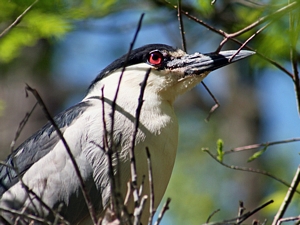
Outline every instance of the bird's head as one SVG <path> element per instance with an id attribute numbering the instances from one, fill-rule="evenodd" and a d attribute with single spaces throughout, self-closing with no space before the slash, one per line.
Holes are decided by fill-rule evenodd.
<path id="1" fill-rule="evenodd" d="M 229 61 L 229 60 L 237 51 L 222 51 L 218 53 L 214 53 L 202 54 L 197 52 L 193 54 L 188 54 L 183 51 L 164 44 L 149 44 L 131 51 L 129 56 L 126 54 L 113 62 L 102 71 L 91 84 L 89 89 L 89 93 L 93 92 L 97 89 L 104 86 L 104 89 L 116 90 L 121 72 L 124 66 L 126 67 L 122 79 L 120 87 L 128 93 L 140 93 L 140 85 L 143 80 L 148 69 L 151 68 L 151 71 L 147 83 L 146 91 L 149 91 L 166 100 L 173 102 L 176 97 L 177 96 L 184 93 L 189 90 L 204 79 L 211 71 L 227 65 L 254 54 L 254 52 L 242 50 L 235 57 Z"/>

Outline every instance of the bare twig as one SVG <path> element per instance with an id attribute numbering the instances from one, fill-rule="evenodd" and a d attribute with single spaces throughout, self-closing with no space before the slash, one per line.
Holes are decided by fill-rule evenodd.
<path id="1" fill-rule="evenodd" d="M 268 201 L 255 209 L 246 213 L 244 215 L 243 214 L 241 219 L 240 219 L 238 224 L 240 224 L 250 217 L 251 216 L 255 214 L 257 212 L 264 208 L 275 201 L 272 200 L 270 200 Z"/>
<path id="2" fill-rule="evenodd" d="M 120 75 L 118 84 L 114 98 L 112 106 L 112 118 L 114 119 L 115 108 L 116 106 L 116 102 L 118 95 L 122 78 L 125 71 L 127 62 L 129 58 L 129 56 L 132 50 L 138 34 L 140 30 L 142 24 L 143 16 L 144 18 L 144 13 L 142 13 L 140 18 L 138 24 L 133 40 L 130 44 L 130 46 L 127 54 L 126 57 L 123 68 L 122 67 L 121 75 Z M 112 128 L 114 128 L 113 123 L 114 123 L 112 119 Z M 112 130 L 113 132 L 113 129 Z"/>
<path id="3" fill-rule="evenodd" d="M 185 35 L 184 27 L 183 23 L 182 14 L 183 10 L 181 8 L 181 0 L 178 0 L 178 5 L 177 9 L 178 13 L 177 15 L 179 23 L 179 28 L 181 36 L 182 43 L 182 47 L 185 52 L 187 52 L 186 42 Z M 206 84 L 202 81 L 201 83 L 212 98 L 216 104 L 212 107 L 210 111 L 208 117 L 207 115 L 206 121 L 209 121 L 209 119 L 212 114 L 219 106 L 220 105 L 218 101 L 209 89 Z"/>
<path id="4" fill-rule="evenodd" d="M 121 216 L 119 206 L 120 202 L 124 201 L 118 201 L 118 194 L 116 191 L 116 185 L 115 176 L 113 171 L 114 169 L 112 164 L 112 160 L 113 154 L 118 152 L 115 152 L 116 148 L 114 139 L 113 134 L 114 130 L 115 116 L 117 101 L 118 96 L 121 85 L 122 78 L 125 71 L 127 62 L 130 54 L 132 50 L 138 34 L 140 30 L 144 14 L 141 14 L 141 16 L 135 33 L 132 41 L 129 48 L 118 82 L 117 88 L 111 106 L 111 110 L 110 117 L 111 115 L 110 133 L 106 126 L 104 106 L 104 92 L 102 88 L 102 95 L 103 121 L 104 131 L 105 133 L 103 139 L 105 152 L 107 153 L 108 157 L 109 174 L 111 186 L 111 208 L 116 214 L 119 219 Z M 128 215 L 125 205 L 122 203 L 122 208 L 124 213 Z M 129 199 L 130 193 L 128 192 L 124 203 L 126 204 Z M 137 194 L 137 185 L 133 185 L 133 192 Z M 132 158 L 134 159 L 134 154 Z"/>
<path id="5" fill-rule="evenodd" d="M 155 198 L 153 178 L 152 170 L 151 157 L 150 152 L 147 146 L 146 148 L 147 157 L 148 169 L 149 182 L 150 198 L 150 213 L 148 225 L 152 225 L 153 218 L 156 211 L 156 209 L 154 207 L 154 202 Z"/>
<path id="6" fill-rule="evenodd" d="M 208 122 L 211 116 L 216 109 L 220 106 L 219 102 L 215 96 L 213 94 L 204 82 L 202 81 L 201 83 L 212 98 L 214 100 L 215 104 L 210 110 L 208 115 L 205 120 L 206 121 Z"/>
<path id="7" fill-rule="evenodd" d="M 129 58 L 129 56 L 132 50 L 138 34 L 140 30 L 142 24 L 143 16 L 144 18 L 144 13 L 142 13 L 135 33 L 133 40 L 130 44 L 129 50 L 127 54 L 123 68 L 119 78 L 118 84 L 113 101 L 112 101 L 111 124 L 111 135 L 113 134 L 114 128 L 114 120 L 116 108 L 116 103 L 120 87 L 123 75 L 125 71 L 127 62 Z M 114 144 L 113 142 L 113 138 L 110 138 L 111 142 L 109 147 L 113 149 Z M 133 191 L 136 191 L 137 194 L 137 185 L 133 185 Z M 131 159 L 132 161 L 132 158 Z"/>
<path id="8" fill-rule="evenodd" d="M 256 144 L 249 145 L 235 148 L 232 149 L 227 151 L 224 151 L 224 154 L 227 154 L 237 152 L 249 150 L 256 149 L 262 147 L 266 147 L 274 145 L 283 144 L 287 143 L 300 141 L 300 138 L 292 138 L 294 139 L 280 140 L 281 141 L 268 142 Z"/>
<path id="9" fill-rule="evenodd" d="M 39 1 L 37 0 L 35 0 L 30 6 L 25 9 L 23 13 L 18 16 L 15 21 L 11 24 L 2 32 L 1 31 L 0 38 L 2 37 L 9 31 L 18 24 L 24 15 Z"/>
<path id="10" fill-rule="evenodd" d="M 231 62 L 234 58 L 248 43 L 257 35 L 272 23 L 273 22 L 269 22 L 258 30 L 245 41 L 239 48 L 230 58 L 228 61 Z"/>
<path id="11" fill-rule="evenodd" d="M 145 177 L 147 176 L 143 175 L 142 178 L 142 180 L 140 186 L 139 185 L 138 199 L 142 199 L 141 198 L 143 194 L 144 187 Z"/>
<path id="12" fill-rule="evenodd" d="M 151 67 L 150 69 L 148 69 L 145 75 L 143 82 L 141 83 L 140 94 L 138 100 L 138 104 L 136 110 L 134 126 L 134 128 L 132 136 L 130 152 L 130 161 L 131 175 L 133 190 L 133 197 L 135 206 L 134 213 L 134 224 L 139 224 L 139 223 L 144 205 L 147 198 L 147 196 L 142 196 L 141 198 L 142 193 L 141 189 L 139 194 L 138 192 L 137 185 L 137 173 L 136 169 L 135 152 L 134 154 L 135 149 L 136 139 L 138 132 L 139 125 L 140 119 L 140 115 L 142 108 L 143 103 L 144 101 L 143 99 L 145 90 L 147 83 L 148 78 L 151 71 Z M 143 185 L 143 181 L 140 187 L 142 190 L 144 183 Z"/>
<path id="13" fill-rule="evenodd" d="M 63 144 L 69 156 L 75 170 L 76 175 L 79 180 L 79 183 L 86 203 L 92 220 L 95 225 L 97 224 L 96 214 L 89 195 L 87 190 L 79 168 L 70 148 L 63 135 L 58 126 L 51 115 L 50 114 L 45 104 L 39 94 L 36 90 L 27 85 L 26 89 L 32 93 L 34 95 L 45 114 L 47 119 L 49 120 L 51 124 L 54 128 Z"/>
<path id="14" fill-rule="evenodd" d="M 185 34 L 183 22 L 182 17 L 181 2 L 181 0 L 178 0 L 177 2 L 178 4 L 177 13 L 178 11 L 177 18 L 178 16 L 179 28 L 181 36 L 182 44 L 182 49 L 186 52 L 187 52 L 186 43 Z"/>
<path id="15" fill-rule="evenodd" d="M 241 216 L 229 219 L 218 222 L 214 222 L 203 224 L 204 225 L 236 225 L 240 224 L 251 216 L 253 215 L 270 204 L 274 202 L 273 200 L 270 200 L 268 201 L 260 206 L 259 206 L 253 210 L 245 213 L 242 215 Z M 239 223 L 236 222 L 238 219 Z"/>
<path id="16" fill-rule="evenodd" d="M 282 218 L 288 207 L 288 206 L 292 200 L 293 197 L 296 191 L 296 189 L 300 181 L 300 166 L 298 166 L 297 170 L 290 187 L 276 215 L 273 220 L 272 225 L 276 225 L 281 218 Z"/>
<path id="17" fill-rule="evenodd" d="M 291 187 L 289 183 L 267 172 L 262 170 L 253 169 L 253 168 L 240 167 L 232 165 L 225 164 L 223 161 L 218 160 L 216 156 L 211 153 L 208 149 L 203 149 L 204 152 L 206 152 L 214 159 L 219 163 L 224 166 L 231 169 L 236 170 L 249 172 L 256 173 L 268 176 L 281 183 L 287 187 Z M 300 194 L 300 192 L 296 190 L 297 193 Z"/>
<path id="18" fill-rule="evenodd" d="M 161 221 L 165 213 L 169 208 L 169 204 L 171 200 L 170 198 L 167 198 L 167 200 L 163 206 L 163 207 L 157 219 L 157 220 L 154 225 L 159 225 L 159 224 Z"/>
<path id="19" fill-rule="evenodd" d="M 54 225 L 56 225 L 60 223 L 61 221 L 60 214 L 58 213 L 62 210 L 63 204 L 62 202 L 61 204 L 59 204 L 57 211 L 58 212 L 55 216 L 55 218 L 53 224 Z M 65 224 L 70 224 L 68 222 Z"/>
<path id="20" fill-rule="evenodd" d="M 29 113 L 27 112 L 25 115 L 25 116 L 19 124 L 19 126 L 15 134 L 14 140 L 12 142 L 10 147 L 12 154 L 17 154 L 15 153 L 14 152 L 14 147 L 16 142 L 22 131 L 36 107 L 38 103 L 39 102 L 36 102 Z M 35 204 L 34 205 L 33 200 L 30 194 L 29 189 L 24 183 L 19 171 L 18 167 L 11 167 L 5 163 L 0 163 L 3 165 L 15 171 L 16 175 L 24 188 L 25 188 L 26 193 L 36 213 L 38 213 L 38 211 Z M 18 164 L 14 161 L 16 161 L 16 157 L 12 157 L 13 166 Z M 39 197 L 38 200 L 42 203 L 44 203 Z M 26 97 L 28 96 L 26 92 Z"/>
<path id="21" fill-rule="evenodd" d="M 220 209 L 216 209 L 218 210 L 213 211 L 209 216 L 206 221 L 206 223 L 210 223 L 209 222 L 214 215 L 219 212 L 220 212 Z"/>
<path id="22" fill-rule="evenodd" d="M 31 111 L 26 113 L 25 116 L 19 124 L 19 126 L 15 134 L 15 136 L 10 146 L 11 150 L 12 153 L 14 151 L 14 147 L 16 142 L 20 135 L 23 129 L 28 121 L 28 120 L 32 114 L 36 107 L 38 103 L 36 102 L 32 108 Z"/>
<path id="23" fill-rule="evenodd" d="M 242 201 L 240 201 L 239 204 L 238 214 L 238 218 L 236 222 L 236 223 L 240 223 L 240 219 L 243 215 L 245 209 L 244 205 Z"/>
<path id="24" fill-rule="evenodd" d="M 21 212 L 17 210 L 11 209 L 12 208 L 7 209 L 2 207 L 0 209 L 1 212 L 9 213 L 20 217 L 23 218 L 29 219 L 34 221 L 44 223 L 42 224 L 47 224 L 51 225 L 52 223 L 43 218 L 40 218 L 40 217 L 25 213 L 26 212 Z"/>
<path id="25" fill-rule="evenodd" d="M 296 225 L 297 224 L 299 224 L 300 218 L 300 216 L 295 216 L 297 217 L 291 217 L 283 218 L 279 220 L 278 221 L 276 225 L 280 225 L 281 223 L 286 222 L 297 221 Z"/>
<path id="26" fill-rule="evenodd" d="M 134 220 L 133 225 L 139 225 L 140 223 L 141 216 L 145 206 L 146 201 L 148 197 L 145 195 L 141 197 L 140 203 L 138 207 L 136 209 L 135 207 L 134 214 Z"/>
<path id="27" fill-rule="evenodd" d="M 36 212 L 38 213 L 38 211 L 33 202 L 33 198 L 34 199 L 40 202 L 42 206 L 50 212 L 57 218 L 59 218 L 60 221 L 65 223 L 66 225 L 70 224 L 57 212 L 56 212 L 49 206 L 32 190 L 23 182 L 23 180 L 18 171 L 15 167 L 13 167 L 2 161 L 0 161 L 0 164 L 12 170 L 14 170 L 18 177 L 19 181 L 20 181 L 22 186 L 25 190 L 30 201 Z M 1 208 L 0 211 L 1 213 Z"/>
<path id="28" fill-rule="evenodd" d="M 130 158 L 131 172 L 133 188 L 133 194 L 135 205 L 135 207 L 137 207 L 139 202 L 139 197 L 137 190 L 137 181 L 136 164 L 134 154 L 136 138 L 137 136 L 139 124 L 139 120 L 142 107 L 144 101 L 143 99 L 144 93 L 149 75 L 151 71 L 151 67 L 150 69 L 148 69 L 145 75 L 145 77 L 142 83 L 141 84 L 140 94 L 138 100 L 138 105 L 136 111 L 135 117 L 134 130 L 132 136 L 131 146 L 130 151 Z"/>
<path id="29" fill-rule="evenodd" d="M 102 87 L 101 89 L 102 97 L 101 95 L 102 110 L 102 114 L 103 134 L 103 148 L 105 153 L 107 157 L 108 169 L 108 174 L 110 182 L 110 188 L 111 192 L 110 199 L 110 203 L 111 211 L 117 214 L 117 218 L 120 218 L 120 214 L 118 205 L 118 201 L 116 191 L 116 183 L 113 166 L 113 155 L 114 151 L 113 146 L 110 145 L 108 140 L 113 138 L 109 136 L 109 133 L 107 129 L 105 115 L 105 110 L 104 91 L 104 87 Z M 111 131 L 110 135 L 113 136 L 112 131 Z M 101 148 L 101 146 L 98 147 Z"/>
<path id="30" fill-rule="evenodd" d="M 131 183 L 129 180 L 127 183 L 127 193 L 124 200 L 124 205 L 127 205 L 129 202 L 130 197 L 132 193 Z"/>

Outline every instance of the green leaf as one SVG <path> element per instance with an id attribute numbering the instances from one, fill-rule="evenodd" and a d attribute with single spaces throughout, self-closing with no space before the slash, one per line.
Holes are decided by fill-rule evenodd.
<path id="1" fill-rule="evenodd" d="M 217 154 L 217 158 L 221 163 L 223 160 L 224 153 L 223 148 L 223 141 L 222 139 L 218 139 L 217 142 L 217 152 L 218 156 Z"/>
<path id="2" fill-rule="evenodd" d="M 267 144 L 262 150 L 256 152 L 250 157 L 249 158 L 247 162 L 250 162 L 258 158 L 259 157 L 267 150 L 268 146 Z"/>
<path id="3" fill-rule="evenodd" d="M 26 46 L 30 46 L 34 44 L 36 40 L 36 38 L 33 34 L 28 32 L 24 29 L 13 29 L 10 33 L 0 40 L 0 62 L 8 62 L 15 58 L 19 53 L 21 49 L 21 47 Z"/>
<path id="4" fill-rule="evenodd" d="M 24 24 L 30 31 L 35 33 L 40 38 L 45 38 L 54 37 L 59 38 L 61 37 L 68 32 L 71 28 L 71 26 L 65 17 L 64 17 L 50 13 L 46 13 L 35 10 L 36 11 L 29 12 L 25 18 L 24 16 L 23 22 Z"/>

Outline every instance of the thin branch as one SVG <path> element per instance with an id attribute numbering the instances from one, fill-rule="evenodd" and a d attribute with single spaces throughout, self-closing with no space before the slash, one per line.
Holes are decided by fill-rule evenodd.
<path id="1" fill-rule="evenodd" d="M 62 223 L 63 221 L 66 225 L 70 224 L 57 212 L 56 212 L 42 200 L 40 196 L 39 196 L 31 189 L 25 184 L 21 176 L 16 168 L 9 165 L 6 162 L 0 161 L 0 165 L 2 165 L 12 170 L 14 170 L 17 175 L 20 182 L 21 182 L 22 188 L 24 188 L 28 197 L 31 202 L 31 203 L 35 209 L 35 210 L 38 214 L 38 211 L 33 202 L 33 198 L 42 204 L 40 205 L 42 206 L 50 212 L 57 218 L 59 218 Z"/>
<path id="2" fill-rule="evenodd" d="M 64 205 L 62 202 L 61 204 L 59 204 L 57 212 L 58 212 L 55 216 L 55 218 L 53 224 L 54 225 L 60 224 L 58 223 L 61 222 L 60 215 L 59 213 L 62 209 Z M 64 220 L 64 223 L 69 224 L 69 222 L 66 223 Z"/>
<path id="3" fill-rule="evenodd" d="M 208 115 L 205 120 L 207 122 L 208 122 L 211 116 L 214 112 L 220 105 L 219 101 L 217 99 L 210 90 L 204 82 L 202 81 L 201 83 L 212 98 L 214 100 L 215 104 L 210 110 Z"/>
<path id="4" fill-rule="evenodd" d="M 144 187 L 145 179 L 146 176 L 144 175 L 143 174 L 142 179 L 139 189 L 138 194 L 138 199 L 141 199 L 143 194 Z"/>
<path id="5" fill-rule="evenodd" d="M 231 62 L 234 58 L 248 43 L 256 36 L 262 31 L 270 25 L 273 21 L 272 21 L 268 23 L 262 27 L 258 30 L 245 41 L 239 48 L 230 58 L 228 61 Z"/>
<path id="6" fill-rule="evenodd" d="M 38 104 L 38 102 L 36 102 L 32 108 L 30 112 L 27 112 L 22 120 L 19 124 L 19 126 L 15 134 L 15 136 L 10 146 L 10 151 L 11 149 L 12 154 L 16 154 L 16 152 L 14 152 L 14 147 L 16 142 L 25 126 L 33 112 Z M 30 194 L 29 188 L 25 185 L 18 169 L 18 167 L 12 167 L 7 164 L 3 162 L 0 162 L 0 164 L 1 164 L 7 167 L 11 170 L 14 170 L 18 178 L 26 192 L 27 196 L 29 199 L 36 213 L 38 213 L 38 210 L 33 202 L 32 196 Z M 12 157 L 12 161 L 13 165 L 17 165 L 16 161 L 16 157 Z M 40 199 L 42 198 L 37 197 L 38 201 L 43 204 L 46 204 Z M 28 97 L 27 92 L 26 93 L 26 97 Z M 35 192 L 34 195 L 36 195 Z"/>
<path id="7" fill-rule="evenodd" d="M 130 197 L 132 192 L 132 188 L 131 183 L 129 180 L 127 183 L 127 193 L 124 200 L 124 205 L 128 205 Z"/>
<path id="8" fill-rule="evenodd" d="M 0 34 L 0 38 L 2 37 L 9 31 L 18 24 L 24 15 L 39 1 L 37 0 L 35 0 L 30 6 L 25 9 L 23 13 L 18 16 L 14 22 L 10 25 Z"/>
<path id="9" fill-rule="evenodd" d="M 46 223 L 47 224 L 51 225 L 52 223 L 43 218 L 38 217 L 34 215 L 28 214 L 24 212 L 19 212 L 21 211 L 15 210 L 10 208 L 8 209 L 1 207 L 0 206 L 0 211 L 7 213 L 8 213 L 19 216 L 19 217 L 29 219 L 33 221 L 40 222 L 44 224 Z"/>
<path id="10" fill-rule="evenodd" d="M 214 215 L 219 212 L 220 212 L 220 209 L 216 209 L 218 210 L 213 211 L 209 216 L 206 221 L 206 223 L 210 223 L 209 222 Z"/>
<path id="11" fill-rule="evenodd" d="M 178 8 L 177 6 L 178 15 L 177 13 L 179 24 L 179 28 L 181 36 L 182 43 L 182 47 L 185 52 L 187 52 L 186 42 L 185 35 L 184 27 L 183 23 L 182 14 L 183 10 L 181 8 L 181 0 L 178 0 Z M 201 82 L 201 83 L 212 98 L 214 100 L 215 104 L 211 109 L 206 119 L 204 119 L 208 122 L 212 114 L 220 105 L 218 101 L 209 89 L 206 84 L 202 81 Z"/>
<path id="12" fill-rule="evenodd" d="M 292 200 L 293 197 L 296 191 L 298 185 L 300 181 L 300 166 L 298 166 L 296 173 L 291 184 L 290 188 L 289 188 L 284 200 L 283 201 L 272 223 L 272 225 L 277 225 L 279 220 L 282 218 Z"/>
<path id="13" fill-rule="evenodd" d="M 105 115 L 105 110 L 104 91 L 104 87 L 102 87 L 101 90 L 102 95 L 100 99 L 101 99 L 102 107 L 102 114 L 103 134 L 103 148 L 105 153 L 107 157 L 108 169 L 108 173 L 110 184 L 111 193 L 110 198 L 110 203 L 111 211 L 116 213 L 118 219 L 119 218 L 121 214 L 120 214 L 118 206 L 118 201 L 116 197 L 117 196 L 116 191 L 116 185 L 114 173 L 113 164 L 113 157 L 114 149 L 109 144 L 109 139 L 112 139 L 112 137 L 109 137 L 109 133 L 107 129 Z M 100 146 L 96 143 L 93 144 L 97 145 L 101 150 L 101 146 Z"/>
<path id="14" fill-rule="evenodd" d="M 269 200 L 260 206 L 251 211 L 246 212 L 246 213 L 241 216 L 218 222 L 214 222 L 202 224 L 205 225 L 236 225 L 240 224 L 250 217 L 270 204 L 271 204 L 275 201 L 272 200 Z M 236 222 L 238 219 L 239 223 Z"/>
<path id="15" fill-rule="evenodd" d="M 297 221 L 296 225 L 297 224 L 299 224 L 300 220 L 300 214 L 299 216 L 293 217 L 291 217 L 283 218 L 277 221 L 279 222 L 275 225 L 279 225 L 284 222 Z"/>
<path id="16" fill-rule="evenodd" d="M 95 225 L 97 224 L 96 214 L 92 204 L 91 201 L 90 197 L 87 190 L 79 168 L 70 148 L 65 139 L 60 129 L 49 112 L 45 104 L 39 94 L 36 90 L 27 85 L 26 90 L 30 91 L 33 95 L 34 95 L 45 114 L 47 119 L 49 120 L 51 124 L 54 128 L 63 144 L 69 156 L 75 170 L 75 172 L 79 181 L 80 186 L 86 203 L 92 220 Z"/>
<path id="17" fill-rule="evenodd" d="M 134 211 L 134 221 L 133 225 L 138 225 L 140 224 L 141 216 L 145 206 L 146 201 L 148 197 L 145 195 L 143 196 L 142 196 L 139 206 L 140 207 L 137 207 Z"/>
<path id="18" fill-rule="evenodd" d="M 119 209 L 119 202 L 117 197 L 116 188 L 115 178 L 113 170 L 112 159 L 113 154 L 116 149 L 116 148 L 113 135 L 114 130 L 115 116 L 116 108 L 117 104 L 117 100 L 119 92 L 121 86 L 121 82 L 126 68 L 126 65 L 135 42 L 138 34 L 141 28 L 142 22 L 144 15 L 144 13 L 142 13 L 137 28 L 132 41 L 129 48 L 118 82 L 116 90 L 113 101 L 112 101 L 110 117 L 111 116 L 110 132 L 108 132 L 108 130 L 106 126 L 105 118 L 104 105 L 104 92 L 102 88 L 102 101 L 103 113 L 102 111 L 103 117 L 103 121 L 104 131 L 105 133 L 103 139 L 105 151 L 107 153 L 108 157 L 109 174 L 112 194 L 111 203 L 112 211 L 114 211 L 119 219 L 121 215 Z M 126 212 L 124 204 L 123 205 L 123 210 L 126 215 Z M 125 201 L 127 201 L 127 195 Z"/>
<path id="19" fill-rule="evenodd" d="M 145 75 L 143 82 L 141 83 L 140 94 L 138 100 L 138 105 L 136 111 L 134 124 L 134 128 L 132 136 L 130 152 L 129 151 L 130 157 L 130 162 L 131 174 L 133 189 L 133 196 L 135 205 L 135 209 L 139 204 L 139 195 L 137 189 L 137 175 L 135 157 L 135 152 L 134 154 L 135 149 L 136 139 L 138 132 L 139 125 L 140 119 L 140 115 L 142 107 L 144 101 L 143 99 L 146 86 L 149 75 L 151 71 L 151 67 L 150 69 L 148 69 Z"/>
<path id="20" fill-rule="evenodd" d="M 126 65 L 128 61 L 130 54 L 133 48 L 135 42 L 137 38 L 137 36 L 141 28 L 142 22 L 144 15 L 144 13 L 142 13 L 140 18 L 138 24 L 134 37 L 131 43 L 127 54 L 126 57 L 123 68 L 122 69 L 118 84 L 114 98 L 112 106 L 112 109 L 115 109 L 116 105 L 116 101 L 118 96 L 119 91 L 122 78 L 126 68 Z M 115 110 L 112 110 L 113 115 L 112 116 L 113 119 L 114 117 Z M 114 127 L 112 124 L 112 128 Z M 113 120 L 112 121 L 113 123 Z M 113 129 L 112 130 L 113 132 Z"/>
<path id="21" fill-rule="evenodd" d="M 242 201 L 240 201 L 239 204 L 238 214 L 238 218 L 236 222 L 237 224 L 240 223 L 240 218 L 243 216 L 245 209 L 244 205 Z"/>
<path id="22" fill-rule="evenodd" d="M 115 94 L 114 98 L 112 102 L 111 122 L 111 137 L 112 135 L 113 135 L 114 127 L 114 122 L 116 107 L 116 103 L 120 87 L 123 75 L 125 71 L 127 62 L 129 58 L 129 56 L 132 50 L 138 34 L 141 28 L 142 22 L 144 15 L 144 13 L 142 13 L 140 18 L 138 24 L 135 34 L 129 48 L 128 52 L 126 56 L 125 62 L 120 75 L 117 88 Z M 113 149 L 113 145 L 114 145 L 112 136 L 110 139 L 111 143 L 109 147 Z M 134 192 L 137 188 L 137 186 L 133 186 Z"/>
<path id="23" fill-rule="evenodd" d="M 211 153 L 208 149 L 203 149 L 204 152 L 206 152 L 214 159 L 219 163 L 224 166 L 231 169 L 236 170 L 249 172 L 256 173 L 260 174 L 265 175 L 272 178 L 277 181 L 290 188 L 291 187 L 289 183 L 269 173 L 265 171 L 249 168 L 244 167 L 240 167 L 232 165 L 225 164 L 225 163 L 218 160 L 216 156 Z M 300 192 L 296 190 L 297 193 L 300 194 Z"/>
<path id="24" fill-rule="evenodd" d="M 183 22 L 182 15 L 181 4 L 181 0 L 178 0 L 178 6 L 177 10 L 178 14 L 177 15 L 179 24 L 179 28 L 181 36 L 182 44 L 182 49 L 186 52 L 187 52 L 186 43 L 185 34 Z"/>
<path id="25" fill-rule="evenodd" d="M 150 152 L 147 146 L 146 149 L 147 157 L 148 171 L 149 181 L 150 199 L 150 213 L 148 225 L 152 225 L 153 218 L 156 211 L 156 209 L 154 207 L 154 201 L 155 199 L 154 190 L 153 175 L 152 170 L 151 157 Z"/>
<path id="26" fill-rule="evenodd" d="M 32 108 L 30 112 L 27 112 L 22 120 L 19 124 L 19 126 L 15 134 L 15 136 L 10 146 L 11 152 L 15 151 L 14 150 L 14 147 L 16 142 L 20 135 L 23 129 L 28 121 L 28 120 L 32 114 L 36 107 L 38 103 L 37 101 Z"/>
<path id="27" fill-rule="evenodd" d="M 251 216 L 255 214 L 257 212 L 264 208 L 270 204 L 271 204 L 275 201 L 272 200 L 270 200 L 268 201 L 255 209 L 244 214 L 245 215 L 241 216 L 245 218 L 240 219 L 238 224 L 240 224 L 250 217 Z"/>
<path id="28" fill-rule="evenodd" d="M 163 207 L 157 219 L 157 220 L 154 225 L 159 225 L 159 224 L 161 221 L 165 213 L 169 208 L 169 206 L 171 199 L 169 198 L 167 198 L 167 200 L 163 206 Z"/>
<path id="29" fill-rule="evenodd" d="M 273 145 L 284 144 L 292 142 L 295 142 L 300 141 L 300 138 L 294 138 L 292 139 L 282 140 L 280 141 L 268 142 L 256 144 L 249 145 L 235 148 L 232 149 L 227 151 L 224 151 L 224 154 L 227 154 L 237 152 L 249 150 L 256 149 L 262 147 L 268 147 Z"/>

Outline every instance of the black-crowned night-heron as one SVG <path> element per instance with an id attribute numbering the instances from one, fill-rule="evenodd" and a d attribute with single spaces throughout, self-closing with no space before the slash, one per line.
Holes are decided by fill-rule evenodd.
<path id="1" fill-rule="evenodd" d="M 254 54 L 249 51 L 240 51 L 230 62 L 229 60 L 237 51 L 225 51 L 217 53 L 201 54 L 202 53 L 187 54 L 183 51 L 163 44 L 151 44 L 131 51 L 129 57 L 123 56 L 112 63 L 101 72 L 92 83 L 85 98 L 79 103 L 56 116 L 55 120 L 70 148 L 79 168 L 86 185 L 93 204 L 99 216 L 108 205 L 111 194 L 108 172 L 107 158 L 104 149 L 104 124 L 110 133 L 111 121 L 112 103 L 116 93 L 122 69 L 126 66 L 120 85 L 115 109 L 113 139 L 119 153 L 120 189 L 121 194 L 125 196 L 127 189 L 127 183 L 131 177 L 129 154 L 138 101 L 141 91 L 141 84 L 144 80 L 147 70 L 151 68 L 144 94 L 144 101 L 141 111 L 139 129 L 136 137 L 135 150 L 136 165 L 139 185 L 145 174 L 144 194 L 149 194 L 148 173 L 145 148 L 148 147 L 151 154 L 155 202 L 155 208 L 159 204 L 164 194 L 172 172 L 178 143 L 178 123 L 173 107 L 173 103 L 177 96 L 186 92 L 204 79 L 209 72 Z M 54 217 L 45 207 L 22 186 L 20 179 L 51 208 L 55 210 L 62 203 L 61 214 L 73 224 L 85 224 L 89 219 L 89 215 L 72 162 L 61 140 L 49 121 L 47 124 L 15 150 L 7 159 L 7 166 L 0 165 L 0 211 L 3 221 L 13 222 L 18 215 L 13 213 L 4 212 L 3 209 L 13 209 L 20 212 L 25 211 L 37 216 L 50 218 Z M 28 223 L 28 219 L 22 217 L 19 222 L 24 224 Z M 147 208 L 142 220 L 147 221 Z"/>

